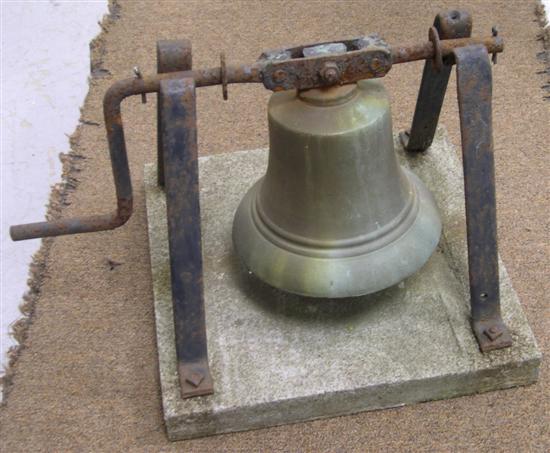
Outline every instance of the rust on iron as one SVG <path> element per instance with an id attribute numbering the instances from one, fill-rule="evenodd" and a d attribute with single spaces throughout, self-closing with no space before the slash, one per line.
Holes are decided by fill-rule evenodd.
<path id="1" fill-rule="evenodd" d="M 190 40 L 186 39 L 178 40 L 163 40 L 157 41 L 156 49 L 157 69 L 157 74 L 191 70 L 192 68 L 192 45 Z M 163 147 L 161 129 L 161 104 L 159 100 L 159 95 L 157 95 L 157 179 L 159 186 L 164 187 L 164 166 Z"/>
<path id="2" fill-rule="evenodd" d="M 398 46 L 392 49 L 375 35 L 342 41 L 350 51 L 341 54 L 304 58 L 297 57 L 303 46 L 264 53 L 258 61 L 251 65 L 226 66 L 224 73 L 228 84 L 237 83 L 262 83 L 269 89 L 277 90 L 322 87 L 331 85 L 320 76 L 320 71 L 326 63 L 334 63 L 339 67 L 340 74 L 336 83 L 345 84 L 372 77 L 382 77 L 395 64 L 424 59 L 433 59 L 435 55 L 434 46 L 431 42 L 410 46 Z M 161 80 L 193 78 L 196 88 L 222 84 L 222 69 L 213 68 L 162 73 L 152 76 L 144 76 L 117 81 L 106 92 L 103 103 L 105 124 L 111 159 L 117 199 L 116 213 L 55 221 L 11 226 L 10 231 L 11 238 L 15 241 L 42 237 L 109 230 L 123 225 L 132 214 L 132 190 L 121 113 L 121 103 L 128 96 L 159 92 Z M 503 38 L 492 36 L 484 39 L 473 39 L 469 38 L 441 40 L 441 53 L 444 58 L 450 56 L 455 49 L 474 44 L 484 46 L 490 54 L 503 51 Z M 277 52 L 285 58 L 267 58 Z M 278 79 L 272 76 L 277 73 L 283 75 Z"/>
<path id="3" fill-rule="evenodd" d="M 333 85 L 338 83 L 340 78 L 340 72 L 339 68 L 337 64 L 333 62 L 328 62 L 323 65 L 322 71 L 321 69 L 320 74 L 321 76 L 328 84 Z"/>
<path id="4" fill-rule="evenodd" d="M 157 65 L 157 73 L 167 73 L 188 70 L 192 68 L 192 44 L 190 40 L 186 39 L 179 39 L 177 40 L 161 40 L 157 41 L 156 51 Z"/>
<path id="5" fill-rule="evenodd" d="M 194 80 L 190 78 L 162 80 L 159 99 L 161 106 L 161 128 L 159 132 L 163 138 L 163 147 L 166 203 L 167 213 L 171 290 L 174 319 L 176 349 L 182 398 L 212 393 L 213 389 L 208 364 L 203 285 L 203 270 L 201 248 L 201 233 L 198 166 L 198 150 L 196 124 L 196 101 Z"/>
<path id="6" fill-rule="evenodd" d="M 454 49 L 460 48 L 465 46 L 478 44 L 486 47 L 489 53 L 501 53 L 504 49 L 504 43 L 501 37 L 491 37 L 487 38 L 461 38 L 457 39 L 441 40 L 441 53 L 443 58 L 448 57 L 452 57 Z M 433 45 L 430 41 L 420 44 L 392 48 L 392 58 L 393 64 L 405 63 L 413 61 L 433 59 L 435 54 Z"/>
<path id="7" fill-rule="evenodd" d="M 333 43 L 322 43 L 266 52 L 261 56 L 259 61 L 265 65 L 262 71 L 263 83 L 266 88 L 275 91 L 294 89 L 302 90 L 356 82 L 360 79 L 382 77 L 391 69 L 392 59 L 389 45 L 376 34 L 364 37 L 348 40 L 336 41 L 347 50 L 340 53 L 319 53 L 309 57 L 303 57 L 304 49 L 332 45 Z"/>
<path id="8" fill-rule="evenodd" d="M 441 39 L 462 38 L 466 38 L 471 35 L 472 25 L 473 23 L 471 15 L 465 10 L 451 10 L 447 11 L 443 11 L 436 15 L 434 22 L 434 25 L 438 31 Z"/>
<path id="9" fill-rule="evenodd" d="M 439 50 L 435 53 L 441 54 L 441 60 L 437 57 L 431 60 L 427 58 L 424 68 L 412 123 L 410 130 L 403 131 L 399 135 L 400 140 L 407 151 L 425 151 L 431 144 L 435 134 L 451 71 L 454 60 L 452 56 L 443 57 L 441 49 L 442 40 L 461 38 L 467 38 L 471 35 L 472 21 L 470 14 L 465 11 L 453 10 L 438 14 L 434 21 L 434 25 L 430 29 L 430 35 L 437 36 Z"/>
<path id="10" fill-rule="evenodd" d="M 472 324 L 474 333 L 482 352 L 508 347 L 512 345 L 512 337 L 501 316 L 500 307 L 498 255 L 494 166 L 492 128 L 492 84 L 491 65 L 487 49 L 480 45 L 473 45 L 454 50 L 457 67 L 457 87 L 463 160 L 469 273 Z"/>
<path id="11" fill-rule="evenodd" d="M 208 371 L 208 361 L 206 360 L 194 363 L 188 363 L 178 362 L 178 374 L 180 379 L 180 383 L 182 398 L 187 398 L 208 395 L 213 393 L 213 384 L 212 377 Z"/>
<path id="12" fill-rule="evenodd" d="M 134 77 L 140 79 L 138 78 L 142 78 L 142 74 L 141 71 L 138 66 L 135 66 L 133 69 Z M 146 104 L 147 102 L 146 94 L 142 93 L 141 96 L 142 104 Z"/>
<path id="13" fill-rule="evenodd" d="M 382 77 L 396 64 L 419 60 L 426 61 L 411 131 L 401 135 L 406 150 L 427 150 L 433 139 L 452 65 L 456 62 L 464 169 L 472 327 L 482 352 L 511 346 L 511 334 L 501 318 L 500 309 L 491 114 L 491 72 L 488 57 L 491 53 L 496 64 L 496 54 L 503 51 L 503 42 L 494 27 L 491 38 L 470 38 L 472 23 L 470 14 L 454 10 L 437 15 L 429 33 L 429 41 L 407 46 L 390 46 L 376 34 L 347 40 L 266 51 L 254 64 L 228 66 L 222 52 L 219 67 L 192 70 L 191 42 L 185 40 L 157 42 L 157 76 L 144 76 L 136 69 L 135 77 L 113 83 L 104 96 L 103 109 L 117 201 L 116 211 L 108 214 L 13 226 L 9 231 L 14 240 L 107 230 L 122 226 L 132 215 L 132 189 L 120 105 L 126 97 L 156 92 L 158 96 L 158 181 L 166 192 L 171 286 L 179 380 L 182 398 L 213 394 L 213 384 L 208 361 L 204 303 L 196 119 L 196 88 L 221 84 L 223 98 L 227 100 L 227 86 L 232 83 L 261 83 L 272 91 L 296 89 L 300 90 L 350 84 L 362 79 Z"/>

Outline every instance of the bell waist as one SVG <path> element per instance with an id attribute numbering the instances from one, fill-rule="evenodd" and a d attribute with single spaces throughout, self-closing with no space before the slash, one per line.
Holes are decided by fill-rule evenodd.
<path id="1" fill-rule="evenodd" d="M 399 238 L 409 229 L 416 219 L 419 208 L 419 197 L 416 186 L 407 175 L 409 189 L 409 195 L 403 209 L 389 222 L 382 227 L 368 233 L 344 239 L 332 239 L 321 240 L 294 234 L 282 228 L 276 224 L 267 216 L 258 200 L 259 189 L 252 199 L 250 208 L 253 221 L 259 232 L 270 242 L 290 252 L 305 256 L 322 258 L 339 257 L 350 257 L 367 253 L 383 247 Z M 262 182 L 263 178 L 257 184 L 258 189 Z"/>

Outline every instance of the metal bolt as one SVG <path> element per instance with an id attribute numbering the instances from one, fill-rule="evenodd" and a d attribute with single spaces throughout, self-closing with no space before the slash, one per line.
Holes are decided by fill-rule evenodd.
<path id="1" fill-rule="evenodd" d="M 135 66 L 133 69 L 134 77 L 137 79 L 142 79 L 143 77 L 141 72 L 138 66 Z M 141 99 L 143 104 L 147 103 L 146 94 L 144 93 L 141 94 Z"/>
<path id="2" fill-rule="evenodd" d="M 379 58 L 373 58 L 370 65 L 373 70 L 376 71 L 379 69 L 382 63 Z"/>
<path id="3" fill-rule="evenodd" d="M 340 76 L 340 72 L 338 67 L 336 63 L 332 62 L 327 62 L 324 66 L 320 73 L 321 76 L 324 81 L 329 84 L 336 84 L 339 80 Z"/>
<path id="4" fill-rule="evenodd" d="M 487 337 L 492 341 L 496 341 L 495 340 L 503 335 L 503 331 L 498 325 L 494 325 L 484 330 L 484 332 Z"/>
<path id="5" fill-rule="evenodd" d="M 200 373 L 193 371 L 186 375 L 186 376 L 185 380 L 193 386 L 198 387 L 204 378 L 204 376 Z"/>
<path id="6" fill-rule="evenodd" d="M 273 72 L 273 79 L 276 83 L 280 83 L 284 81 L 286 79 L 287 75 L 286 71 L 282 70 L 283 69 L 279 69 Z"/>

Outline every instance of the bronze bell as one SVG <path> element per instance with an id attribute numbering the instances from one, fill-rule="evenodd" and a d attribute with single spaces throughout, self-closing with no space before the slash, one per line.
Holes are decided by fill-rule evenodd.
<path id="1" fill-rule="evenodd" d="M 304 296 L 335 298 L 357 296 L 375 292 L 396 284 L 418 270 L 430 257 L 438 243 L 441 231 L 441 222 L 431 193 L 414 174 L 399 165 L 394 148 L 390 107 L 386 90 L 379 81 L 364 80 L 355 84 L 298 92 L 294 90 L 272 94 L 268 108 L 270 146 L 268 167 L 265 176 L 255 183 L 242 200 L 234 219 L 233 240 L 236 250 L 247 268 L 260 279 L 277 288 Z"/>

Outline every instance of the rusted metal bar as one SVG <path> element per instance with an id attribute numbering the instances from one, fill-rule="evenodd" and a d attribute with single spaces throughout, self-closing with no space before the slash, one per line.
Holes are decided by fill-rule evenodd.
<path id="1" fill-rule="evenodd" d="M 508 347 L 512 344 L 511 334 L 502 319 L 500 309 L 495 186 L 492 128 L 492 82 L 491 65 L 487 49 L 481 45 L 473 45 L 454 50 L 457 69 L 458 98 L 463 159 L 467 232 L 471 311 L 473 329 L 482 352 Z"/>
<path id="2" fill-rule="evenodd" d="M 390 48 L 381 39 L 375 40 L 370 37 L 365 37 L 361 39 L 342 41 L 344 43 L 354 43 L 362 40 L 368 43 L 364 48 L 354 49 L 355 44 L 347 44 L 352 47 L 345 53 L 302 58 L 287 58 L 296 54 L 296 49 L 303 49 L 303 46 L 296 48 L 272 50 L 259 61 L 265 64 L 261 71 L 263 84 L 267 89 L 275 91 L 294 89 L 302 90 L 339 84 L 349 84 L 362 79 L 382 77 L 386 75 L 394 64 L 426 59 L 433 59 L 437 56 L 443 58 L 452 57 L 455 48 L 478 43 L 487 47 L 490 52 L 501 52 L 503 48 L 503 42 L 501 38 L 495 37 L 480 39 L 457 39 L 440 42 L 440 46 L 436 48 L 432 42 L 409 46 L 399 46 Z M 337 71 L 337 75 L 328 79 L 322 76 L 329 65 L 333 65 Z M 271 60 L 265 57 L 273 56 Z"/>
<path id="3" fill-rule="evenodd" d="M 433 59 L 426 60 L 412 123 L 410 130 L 401 132 L 399 136 L 404 148 L 408 151 L 424 151 L 431 145 L 436 130 L 452 67 L 452 58 L 442 58 L 441 65 L 436 65 Z M 454 10 L 439 13 L 434 20 L 434 27 L 441 40 L 456 38 L 469 38 L 472 28 L 472 18 L 466 11 L 458 11 Z"/>
<path id="4" fill-rule="evenodd" d="M 196 124 L 196 109 L 195 86 L 192 78 L 166 80 L 161 82 L 159 98 L 161 106 L 161 132 L 164 147 L 165 189 L 167 209 L 169 254 L 170 258 L 171 283 L 178 367 L 182 398 L 213 393 L 213 386 L 208 363 L 203 288 L 203 272 L 201 248 L 201 232 L 198 169 L 198 150 Z"/>
<path id="5" fill-rule="evenodd" d="M 259 60 L 267 63 L 262 72 L 262 80 L 265 87 L 270 90 L 279 91 L 294 89 L 303 90 L 340 84 L 352 83 L 362 79 L 382 77 L 392 68 L 392 56 L 389 46 L 377 34 L 351 40 L 338 41 L 347 51 L 340 53 L 318 53 L 311 57 L 304 57 L 304 50 L 321 47 L 327 43 L 277 50 L 262 54 Z"/>
<path id="6" fill-rule="evenodd" d="M 45 237 L 110 230 L 125 224 L 132 214 L 132 190 L 121 112 L 121 103 L 127 97 L 137 94 L 159 92 L 160 81 L 180 77 L 190 77 L 198 81 L 200 86 L 215 85 L 219 77 L 219 69 L 208 69 L 207 70 L 176 72 L 121 80 L 114 83 L 106 92 L 103 103 L 104 118 L 111 161 L 117 201 L 117 210 L 112 214 L 97 215 L 66 219 L 50 222 L 40 222 L 28 224 L 17 225 L 10 227 L 10 235 L 14 241 Z M 259 77 L 257 72 L 251 71 L 249 76 L 245 66 L 233 68 L 231 74 L 235 79 L 242 80 L 252 77 Z"/>
<path id="7" fill-rule="evenodd" d="M 170 79 L 193 78 L 196 87 L 218 85 L 222 83 L 265 83 L 264 73 L 271 70 L 274 75 L 273 64 L 280 64 L 270 60 L 261 60 L 251 65 L 227 66 L 223 72 L 220 67 L 205 69 L 166 73 L 122 80 L 114 83 L 105 94 L 103 105 L 106 130 L 112 164 L 117 200 L 117 211 L 111 214 L 67 219 L 51 222 L 42 222 L 12 226 L 9 231 L 13 240 L 19 240 L 114 229 L 122 225 L 130 218 L 132 211 L 132 191 L 121 114 L 121 102 L 128 96 L 159 92 L 161 81 Z M 450 56 L 455 49 L 474 44 L 481 44 L 490 53 L 497 53 L 503 51 L 503 41 L 499 36 L 480 39 L 467 38 L 441 41 L 441 54 L 444 58 Z M 405 47 L 397 46 L 390 51 L 393 64 L 423 59 L 432 59 L 436 54 L 433 43 L 429 42 L 418 45 Z M 366 65 L 354 65 L 334 80 L 335 84 L 349 83 L 349 80 L 356 81 Z M 372 60 L 363 78 L 384 75 L 379 72 L 372 72 Z M 310 65 L 316 65 L 321 57 L 312 57 L 286 61 L 308 60 Z M 365 59 L 372 52 L 365 49 Z M 388 67 L 385 59 L 382 67 Z M 358 50 L 351 52 L 357 57 Z M 304 67 L 302 62 L 296 68 Z M 325 79 L 320 86 L 326 86 Z M 307 84 L 308 88 L 316 85 Z"/>
<path id="8" fill-rule="evenodd" d="M 441 41 L 441 53 L 443 57 L 452 57 L 454 49 L 477 44 L 486 47 L 489 53 L 501 53 L 504 49 L 504 43 L 501 37 L 480 38 L 468 38 L 452 39 Z M 428 41 L 424 43 L 400 47 L 401 46 L 392 46 L 392 58 L 393 64 L 397 64 L 421 60 L 433 59 L 435 52 L 433 43 Z"/>
<path id="9" fill-rule="evenodd" d="M 157 41 L 156 53 L 157 61 L 157 74 L 165 73 L 192 70 L 192 45 L 190 40 L 184 39 L 178 40 L 161 40 Z M 157 178 L 159 186 L 164 186 L 164 168 L 163 149 L 161 129 L 161 104 L 157 94 Z"/>

